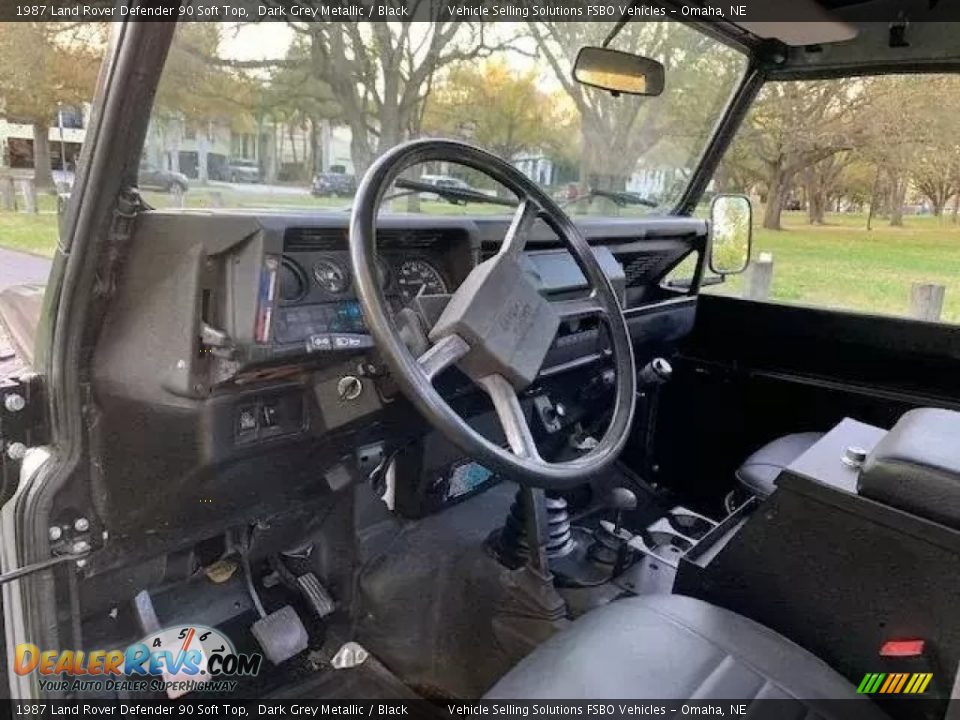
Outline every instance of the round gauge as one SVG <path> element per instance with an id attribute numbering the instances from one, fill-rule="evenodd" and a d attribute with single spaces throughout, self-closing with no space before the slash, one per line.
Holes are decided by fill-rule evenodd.
<path id="1" fill-rule="evenodd" d="M 301 267 L 295 262 L 288 258 L 283 258 L 280 270 L 280 287 L 279 291 L 280 297 L 284 302 L 295 302 L 299 300 L 306 294 L 307 288 L 307 279 Z"/>
<path id="2" fill-rule="evenodd" d="M 399 291 L 404 301 L 408 302 L 421 293 L 429 295 L 444 294 L 448 293 L 448 289 L 441 273 L 431 264 L 425 260 L 418 259 L 403 261 L 396 269 L 396 280 Z"/>
<path id="3" fill-rule="evenodd" d="M 321 259 L 314 264 L 313 269 L 313 275 L 318 285 L 324 290 L 332 294 L 340 294 L 346 291 L 349 285 L 349 273 L 337 263 L 330 260 Z"/>

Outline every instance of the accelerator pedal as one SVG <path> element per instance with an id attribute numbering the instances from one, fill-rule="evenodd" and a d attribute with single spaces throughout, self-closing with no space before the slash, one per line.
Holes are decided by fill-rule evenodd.
<path id="1" fill-rule="evenodd" d="M 323 618 L 332 613 L 335 609 L 335 605 L 334 601 L 313 572 L 309 572 L 297 577 L 296 582 L 298 587 L 312 608 L 319 618 Z"/>

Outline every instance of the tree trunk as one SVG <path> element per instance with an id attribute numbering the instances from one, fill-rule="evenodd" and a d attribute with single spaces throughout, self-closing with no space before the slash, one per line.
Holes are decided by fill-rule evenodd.
<path id="1" fill-rule="evenodd" d="M 49 143 L 49 126 L 45 123 L 33 123 L 33 155 L 35 175 L 34 180 L 36 191 L 52 190 L 55 186 L 52 173 Z"/>
<path id="2" fill-rule="evenodd" d="M 954 196 L 953 200 L 952 213 L 952 223 L 957 225 L 958 221 L 958 216 L 960 216 L 960 190 Z"/>
<path id="3" fill-rule="evenodd" d="M 314 175 L 320 171 L 319 149 L 318 126 L 316 119 L 311 117 L 309 122 L 310 126 L 310 166 L 308 170 L 308 176 L 307 180 L 310 181 Z"/>
<path id="4" fill-rule="evenodd" d="M 295 168 L 299 164 L 296 141 L 292 122 L 288 121 L 287 130 L 291 146 L 292 158 L 292 163 Z"/>
<path id="5" fill-rule="evenodd" d="M 906 189 L 906 182 L 901 178 L 895 178 L 891 184 L 890 205 L 890 226 L 899 227 L 903 227 L 903 206 L 905 201 Z"/>
<path id="6" fill-rule="evenodd" d="M 814 187 L 808 186 L 807 196 L 808 204 L 808 222 L 812 225 L 823 225 L 825 222 L 825 212 L 826 200 L 819 189 Z"/>
<path id="7" fill-rule="evenodd" d="M 350 128 L 351 132 L 350 149 L 355 176 L 359 177 L 363 175 L 372 163 L 373 159 L 373 151 L 370 145 L 365 118 L 361 116 L 356 118 L 350 117 Z"/>
<path id="8" fill-rule="evenodd" d="M 781 230 L 781 216 L 790 184 L 781 166 L 777 165 L 771 168 L 768 179 L 768 186 L 767 199 L 764 211 L 763 228 L 773 230 Z"/>
<path id="9" fill-rule="evenodd" d="M 871 231 L 872 219 L 876 211 L 877 204 L 879 199 L 879 191 L 881 175 L 880 167 L 878 165 L 876 172 L 872 188 L 866 224 L 866 230 Z"/>
<path id="10" fill-rule="evenodd" d="M 208 138 L 209 126 L 197 131 L 196 135 L 198 160 L 197 167 L 197 176 L 199 184 L 204 185 L 208 183 L 208 169 L 209 147 L 209 142 Z"/>

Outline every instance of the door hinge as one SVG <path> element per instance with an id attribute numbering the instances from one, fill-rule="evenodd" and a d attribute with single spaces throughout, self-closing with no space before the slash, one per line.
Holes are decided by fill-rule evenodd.
<path id="1" fill-rule="evenodd" d="M 30 374 L 15 378 L 0 379 L 0 448 L 2 452 L 0 460 L 0 505 L 9 499 L 17 488 L 22 460 L 28 448 L 46 443 L 48 438 L 45 404 L 39 375 Z"/>

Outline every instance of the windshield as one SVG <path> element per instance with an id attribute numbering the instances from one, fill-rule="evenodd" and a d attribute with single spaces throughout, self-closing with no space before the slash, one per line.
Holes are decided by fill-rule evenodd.
<path id="1" fill-rule="evenodd" d="M 477 144 L 508 160 L 575 214 L 622 215 L 666 214 L 674 208 L 745 67 L 745 56 L 693 28 L 670 22 L 629 22 L 609 41 L 609 47 L 653 57 L 666 67 L 666 90 L 658 97 L 618 96 L 576 84 L 570 66 L 582 46 L 602 44 L 616 28 L 616 23 L 529 22 L 525 23 L 265 23 L 248 26 L 181 23 L 165 68 L 143 154 L 144 164 L 178 175 L 182 180 L 140 185 L 154 207 L 254 207 L 299 206 L 334 209 L 348 208 L 359 178 L 376 157 L 406 139 L 429 136 L 455 138 Z M 504 207 L 475 196 L 502 197 L 507 192 L 476 171 L 448 163 L 429 163 L 406 172 L 405 180 L 430 184 L 436 191 L 397 188 L 387 205 L 389 211 L 446 214 L 504 213 Z M 258 172 L 239 177 L 236 168 L 250 166 Z M 446 189 L 462 191 L 459 197 L 443 194 Z"/>

